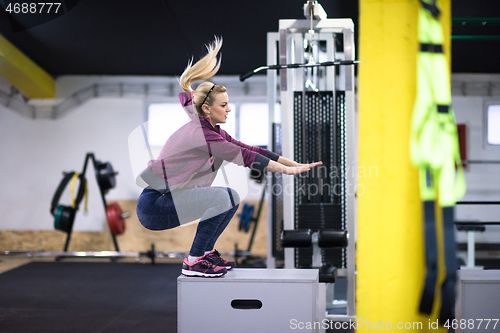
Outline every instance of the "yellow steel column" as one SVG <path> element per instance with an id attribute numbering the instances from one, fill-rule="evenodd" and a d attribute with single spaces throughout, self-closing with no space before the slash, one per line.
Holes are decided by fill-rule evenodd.
<path id="1" fill-rule="evenodd" d="M 0 76 L 2 76 L 14 86 L 30 98 L 55 98 L 55 80 L 45 71 L 13 45 L 0 34 Z"/>
<path id="2" fill-rule="evenodd" d="M 359 332 L 367 330 L 403 326 L 417 332 L 428 331 L 437 332 L 444 331 L 430 328 L 429 324 L 436 321 L 438 300 L 436 300 L 432 317 L 420 315 L 418 310 L 425 274 L 424 246 L 422 216 L 422 207 L 419 194 L 418 171 L 410 164 L 409 149 L 410 124 L 416 91 L 417 20 L 419 4 L 418 0 L 360 0 L 359 41 L 359 73 L 358 77 L 359 107 L 359 167 L 376 168 L 378 173 L 360 174 L 358 181 L 364 193 L 358 197 L 357 278 L 357 327 Z M 445 38 L 445 51 L 450 55 L 451 0 L 440 0 Z M 436 298 L 440 297 L 439 288 L 436 288 Z"/>

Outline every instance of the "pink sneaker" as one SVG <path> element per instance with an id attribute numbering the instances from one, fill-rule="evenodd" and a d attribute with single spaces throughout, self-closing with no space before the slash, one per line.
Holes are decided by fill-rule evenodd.
<path id="1" fill-rule="evenodd" d="M 221 267 L 225 267 L 227 270 L 231 270 L 231 269 L 236 267 L 236 263 L 234 261 L 230 261 L 223 259 L 218 251 L 214 249 L 209 253 L 205 255 L 206 260 L 210 261 L 213 265 Z"/>
<path id="2" fill-rule="evenodd" d="M 212 262 L 206 259 L 206 256 L 203 256 L 192 262 L 189 262 L 187 257 L 184 259 L 182 267 L 182 274 L 188 276 L 214 277 L 219 277 L 225 275 L 227 272 L 226 268 L 219 266 L 214 265 Z"/>

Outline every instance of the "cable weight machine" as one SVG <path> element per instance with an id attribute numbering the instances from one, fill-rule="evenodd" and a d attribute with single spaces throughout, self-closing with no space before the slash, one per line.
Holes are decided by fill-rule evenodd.
<path id="1" fill-rule="evenodd" d="M 323 319 L 335 321 L 349 321 L 355 319 L 355 279 L 356 201 L 355 194 L 357 167 L 355 153 L 355 120 L 354 57 L 354 25 L 351 19 L 327 19 L 324 11 L 319 10 L 317 1 L 309 1 L 304 6 L 305 20 L 279 20 L 279 32 L 267 33 L 267 65 L 241 76 L 241 81 L 262 70 L 267 70 L 268 99 L 271 146 L 276 152 L 281 149 L 282 155 L 301 163 L 323 161 L 323 166 L 315 168 L 306 174 L 294 176 L 270 177 L 268 217 L 268 249 L 267 268 L 277 267 L 282 260 L 285 268 L 318 268 L 320 273 L 320 293 L 325 310 Z M 274 124 L 275 103 L 281 103 L 281 124 Z"/>

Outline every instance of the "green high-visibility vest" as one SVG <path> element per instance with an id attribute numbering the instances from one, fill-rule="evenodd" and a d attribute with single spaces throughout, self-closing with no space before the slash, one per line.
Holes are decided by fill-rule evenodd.
<path id="1" fill-rule="evenodd" d="M 420 49 L 417 60 L 417 95 L 412 116 L 410 146 L 411 161 L 420 171 L 420 193 L 422 200 L 436 200 L 436 190 L 439 190 L 439 203 L 442 207 L 452 206 L 465 194 L 466 184 L 460 156 L 458 134 L 454 113 L 451 107 L 451 94 L 449 69 L 443 49 L 443 34 L 439 20 L 432 15 L 429 10 L 422 7 L 419 11 L 419 26 L 418 33 L 420 44 Z M 429 0 L 425 0 L 424 3 L 433 3 Z M 432 180 L 428 179 L 431 174 Z"/>

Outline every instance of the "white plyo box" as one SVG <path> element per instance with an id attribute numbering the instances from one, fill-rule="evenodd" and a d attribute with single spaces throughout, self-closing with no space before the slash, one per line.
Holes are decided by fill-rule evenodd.
<path id="1" fill-rule="evenodd" d="M 299 325 L 313 325 L 318 322 L 318 269 L 249 269 L 237 268 L 228 272 L 223 278 L 208 278 L 179 276 L 177 280 L 178 325 L 178 333 L 185 333 L 204 332 L 209 333 L 236 332 L 240 333 L 289 332 L 296 332 Z M 301 332 L 318 332 L 313 329 L 300 329 Z M 251 307 L 244 310 L 240 307 Z"/>
<path id="2" fill-rule="evenodd" d="M 457 288 L 458 293 L 455 311 L 456 320 L 459 324 L 456 330 L 457 333 L 470 332 L 497 332 L 500 328 L 500 270 L 463 269 L 458 271 Z M 465 322 L 465 325 L 460 326 L 461 321 Z"/>

